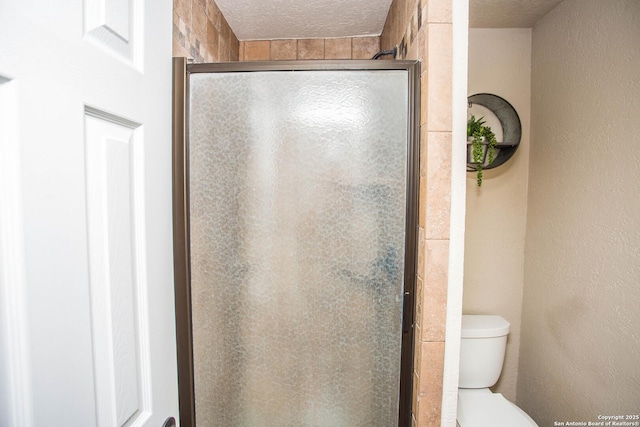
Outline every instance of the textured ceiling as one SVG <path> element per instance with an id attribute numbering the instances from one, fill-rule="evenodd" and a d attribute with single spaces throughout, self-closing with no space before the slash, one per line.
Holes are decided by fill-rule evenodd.
<path id="1" fill-rule="evenodd" d="M 324 38 L 380 35 L 392 0 L 215 0 L 237 37 L 242 40 L 301 38 Z M 562 0 L 469 0 L 470 28 L 530 28 Z M 456 0 L 452 0 L 455 8 Z"/>
<path id="2" fill-rule="evenodd" d="M 242 40 L 297 38 L 325 38 L 380 35 L 392 0 L 215 0 L 237 37 Z"/>
<path id="3" fill-rule="evenodd" d="M 559 4 L 563 0 L 469 0 L 469 26 L 472 28 L 531 28 L 544 16 Z"/>

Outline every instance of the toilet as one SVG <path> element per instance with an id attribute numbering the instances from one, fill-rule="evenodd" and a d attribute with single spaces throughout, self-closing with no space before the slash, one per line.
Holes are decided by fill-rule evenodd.
<path id="1" fill-rule="evenodd" d="M 462 323 L 457 418 L 457 426 L 465 427 L 537 427 L 536 423 L 521 409 L 498 393 L 493 393 L 488 389 L 497 382 L 501 372 L 505 354 L 507 338 L 510 328 L 510 323 L 502 317 L 494 315 L 462 315 Z"/>

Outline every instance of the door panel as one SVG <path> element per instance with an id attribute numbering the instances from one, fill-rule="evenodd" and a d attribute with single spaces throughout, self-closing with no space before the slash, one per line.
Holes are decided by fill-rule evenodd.
<path id="1" fill-rule="evenodd" d="M 84 0 L 84 26 L 85 38 L 94 42 L 113 54 L 138 67 L 142 64 L 140 42 L 143 35 L 143 22 L 140 7 L 142 2 L 130 0 Z"/>
<path id="2" fill-rule="evenodd" d="M 24 330 L 24 372 L 9 370 L 13 387 L 1 399 L 19 403 L 11 409 L 16 414 L 28 414 L 21 423 L 13 414 L 8 425 L 97 426 L 159 426 L 170 416 L 177 416 L 177 398 L 172 268 L 170 146 L 171 1 L 118 0 L 73 2 L 39 2 L 0 1 L 0 76 L 8 76 L 15 87 L 17 130 L 13 143 L 20 148 L 11 157 L 19 162 L 19 175 L 12 175 L 21 205 L 19 225 L 13 247 L 22 254 L 17 270 L 23 272 L 24 281 L 0 281 L 4 293 L 23 296 L 21 315 L 3 316 L 3 330 Z M 3 250 L 0 259 L 3 268 L 13 259 Z M 1 223 L 0 236 L 8 235 L 7 225 Z"/>
<path id="3" fill-rule="evenodd" d="M 147 289 L 143 263 L 135 264 L 145 259 L 144 248 L 144 201 L 142 168 L 143 136 L 138 124 L 103 116 L 91 109 L 85 119 L 86 141 L 85 140 L 90 269 L 91 319 L 93 336 L 102 338 L 93 340 L 94 367 L 97 410 L 100 425 L 127 425 L 148 417 L 151 380 L 147 353 L 149 328 L 147 317 Z"/>

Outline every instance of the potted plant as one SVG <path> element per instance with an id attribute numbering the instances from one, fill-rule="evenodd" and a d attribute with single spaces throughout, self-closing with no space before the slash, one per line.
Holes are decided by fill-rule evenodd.
<path id="1" fill-rule="evenodd" d="M 478 119 L 472 115 L 467 122 L 467 162 L 469 167 L 477 170 L 477 185 L 482 186 L 483 168 L 485 163 L 490 164 L 495 160 L 495 149 L 497 145 L 497 141 L 495 135 L 489 126 L 485 126 L 484 116 Z"/>

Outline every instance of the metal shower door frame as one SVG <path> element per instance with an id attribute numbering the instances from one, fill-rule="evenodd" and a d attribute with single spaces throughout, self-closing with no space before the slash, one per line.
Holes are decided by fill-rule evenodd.
<path id="1" fill-rule="evenodd" d="M 408 72 L 408 116 L 405 257 L 403 317 L 401 352 L 398 427 L 407 427 L 411 425 L 415 311 L 415 301 L 418 231 L 419 159 L 420 95 L 420 61 L 354 60 L 284 61 L 187 64 L 186 58 L 173 58 L 173 216 L 175 301 L 180 423 L 181 427 L 196 427 L 194 376 L 190 254 L 188 135 L 187 107 L 189 103 L 189 75 L 193 73 L 211 73 L 285 71 L 404 70 Z"/>

